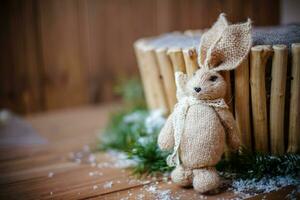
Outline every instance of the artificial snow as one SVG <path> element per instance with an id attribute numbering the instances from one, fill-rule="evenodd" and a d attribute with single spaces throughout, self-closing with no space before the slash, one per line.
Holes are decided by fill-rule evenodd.
<path id="1" fill-rule="evenodd" d="M 240 179 L 238 180 L 234 180 L 231 187 L 234 193 L 242 197 L 243 198 L 247 198 L 257 194 L 266 193 L 279 190 L 281 188 L 292 185 L 296 185 L 296 186 L 300 185 L 300 179 L 289 176 L 278 176 L 271 178 L 263 177 L 263 178 L 259 180 L 255 179 L 250 179 L 244 180 Z"/>
<path id="2" fill-rule="evenodd" d="M 162 190 L 158 189 L 156 185 L 149 185 L 151 186 L 146 186 L 144 187 L 146 191 L 152 193 L 155 197 L 155 199 L 160 200 L 170 200 L 174 199 L 171 195 L 171 190 L 169 189 Z"/>
<path id="3" fill-rule="evenodd" d="M 93 190 L 95 190 L 99 188 L 97 187 L 99 186 L 95 185 L 93 186 Z"/>
<path id="4" fill-rule="evenodd" d="M 156 197 L 160 200 L 172 200 L 171 191 L 172 190 L 159 190 L 159 191 L 156 195 Z"/>
<path id="5" fill-rule="evenodd" d="M 146 130 L 148 134 L 151 134 L 155 132 L 160 129 L 164 125 L 166 120 L 163 114 L 164 114 L 164 111 L 160 109 L 158 109 L 150 112 L 149 116 L 145 119 L 145 124 Z"/>
<path id="6" fill-rule="evenodd" d="M 138 194 L 137 196 L 137 200 L 143 200 L 145 196 L 144 194 Z"/>
<path id="7" fill-rule="evenodd" d="M 111 150 L 106 152 L 109 154 L 107 155 L 109 155 L 113 162 L 111 165 L 111 167 L 116 168 L 127 168 L 136 166 L 137 163 L 136 160 L 130 159 L 128 159 L 128 157 L 125 153 L 117 151 Z"/>
<path id="8" fill-rule="evenodd" d="M 127 124 L 133 123 L 137 123 L 142 122 L 144 121 L 146 116 L 145 113 L 146 112 L 140 111 L 137 111 L 133 112 L 127 115 L 123 118 L 123 122 Z"/>
<path id="9" fill-rule="evenodd" d="M 48 178 L 52 178 L 54 175 L 54 173 L 53 172 L 49 172 L 48 174 Z"/>
<path id="10" fill-rule="evenodd" d="M 110 182 L 106 182 L 103 186 L 104 189 L 108 189 L 112 188 L 113 182 L 114 181 L 108 181 Z"/>
<path id="11" fill-rule="evenodd" d="M 94 171 L 93 172 L 89 172 L 89 176 L 101 176 L 104 174 L 102 172 Z"/>
<path id="12" fill-rule="evenodd" d="M 147 114 L 146 112 L 142 111 L 136 111 L 127 115 L 123 118 L 123 122 L 127 124 L 139 124 L 144 123 L 146 130 L 147 134 L 152 134 L 158 130 L 163 126 L 165 122 L 164 111 L 160 109 L 156 109 L 158 110 L 154 110 Z"/>

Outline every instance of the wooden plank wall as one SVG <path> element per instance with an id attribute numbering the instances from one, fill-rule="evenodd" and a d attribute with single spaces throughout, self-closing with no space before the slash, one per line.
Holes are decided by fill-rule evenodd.
<path id="1" fill-rule="evenodd" d="M 279 21 L 279 0 L 249 0 L 245 1 L 233 0 L 149 0 L 145 1 L 137 0 L 28 0 L 11 0 L 0 2 L 0 25 L 1 29 L 0 40 L 0 108 L 9 108 L 19 113 L 31 113 L 92 103 L 107 101 L 114 99 L 113 86 L 117 79 L 123 76 L 129 76 L 138 73 L 132 45 L 136 39 L 174 30 L 201 29 L 211 26 L 221 11 L 228 14 L 228 18 L 234 22 L 244 20 L 249 16 L 253 20 L 255 25 L 276 25 Z"/>

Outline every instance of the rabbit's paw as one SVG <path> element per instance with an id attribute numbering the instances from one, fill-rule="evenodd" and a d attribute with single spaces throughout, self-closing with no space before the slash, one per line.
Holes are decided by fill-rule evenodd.
<path id="1" fill-rule="evenodd" d="M 192 184 L 192 171 L 190 170 L 185 170 L 182 166 L 177 166 L 172 172 L 171 174 L 171 178 L 173 182 L 179 185 L 184 187 L 191 186 Z"/>
<path id="2" fill-rule="evenodd" d="M 204 193 L 212 190 L 217 188 L 219 186 L 220 180 L 219 176 L 214 168 L 204 168 L 200 169 L 197 169 L 193 170 L 193 176 L 194 174 L 193 182 L 193 186 L 195 190 L 201 193 Z"/>

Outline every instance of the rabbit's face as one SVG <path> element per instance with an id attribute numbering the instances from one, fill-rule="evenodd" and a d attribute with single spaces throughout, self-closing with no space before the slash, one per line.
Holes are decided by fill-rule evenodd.
<path id="1" fill-rule="evenodd" d="M 188 95 L 194 97 L 198 99 L 208 100 L 212 100 L 225 97 L 226 92 L 226 83 L 222 76 L 218 73 L 212 70 L 202 69 L 202 68 L 195 72 L 195 73 L 192 78 L 189 79 L 187 83 L 186 87 Z"/>

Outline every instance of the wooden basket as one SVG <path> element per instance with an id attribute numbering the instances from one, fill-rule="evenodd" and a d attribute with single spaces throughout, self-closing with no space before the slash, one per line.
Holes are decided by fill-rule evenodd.
<path id="1" fill-rule="evenodd" d="M 274 154 L 282 154 L 288 152 L 299 153 L 300 147 L 300 118 L 299 113 L 300 107 L 299 103 L 300 99 L 300 43 L 291 45 L 291 56 L 289 56 L 287 45 L 267 45 L 253 46 L 246 60 L 233 72 L 225 72 L 223 75 L 228 84 L 226 101 L 231 107 L 236 119 L 240 133 L 240 137 L 243 144 L 246 148 L 264 152 L 270 152 Z M 196 45 L 184 46 L 171 44 L 159 45 L 154 45 L 150 42 L 158 38 L 143 38 L 135 42 L 134 47 L 142 80 L 147 103 L 149 109 L 163 109 L 168 113 L 172 112 L 173 107 L 176 103 L 176 90 L 174 78 L 174 71 L 180 71 L 187 73 L 189 77 L 198 69 L 196 48 L 199 43 L 199 40 Z M 195 40 L 201 31 L 186 31 L 184 34 L 174 33 L 179 39 L 194 37 Z M 272 80 L 267 79 L 266 71 L 269 71 Z"/>

